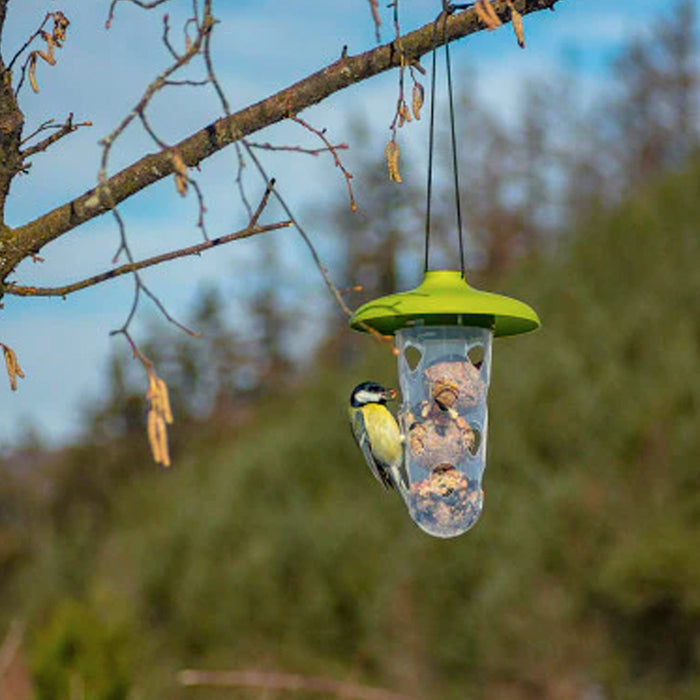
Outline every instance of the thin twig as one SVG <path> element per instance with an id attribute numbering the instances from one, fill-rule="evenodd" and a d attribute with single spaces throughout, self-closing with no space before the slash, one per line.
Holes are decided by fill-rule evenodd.
<path id="1" fill-rule="evenodd" d="M 144 109 L 135 110 L 144 129 L 151 138 L 162 150 L 166 150 L 171 147 L 159 137 L 151 126 L 146 116 Z"/>
<path id="2" fill-rule="evenodd" d="M 171 150 L 174 158 L 179 156 L 179 170 L 175 173 L 176 183 L 176 187 L 183 196 L 186 195 L 188 187 L 192 186 L 198 201 L 198 210 L 197 227 L 201 230 L 204 241 L 209 239 L 206 227 L 205 217 L 207 209 L 202 191 L 197 181 L 186 173 L 186 167 L 179 154 L 158 136 L 148 120 L 144 111 L 139 111 L 138 115 L 144 129 L 156 144 L 163 150 Z"/>
<path id="3" fill-rule="evenodd" d="M 45 123 L 31 136 L 34 136 L 44 129 L 57 129 L 54 133 L 35 144 L 24 149 L 21 153 L 23 159 L 29 158 L 37 153 L 44 151 L 65 136 L 77 130 L 82 127 L 87 127 L 92 126 L 92 122 L 89 121 L 77 123 L 73 123 L 73 114 L 71 113 L 63 124 L 59 125 Z"/>
<path id="4" fill-rule="evenodd" d="M 375 28 L 375 36 L 377 43 L 381 43 L 381 18 L 379 14 L 379 7 L 378 0 L 368 0 Z"/>
<path id="5" fill-rule="evenodd" d="M 167 49 L 172 56 L 175 61 L 180 60 L 180 56 L 173 46 L 170 41 L 169 34 L 170 30 L 169 17 L 166 13 L 163 17 L 163 31 L 162 40 Z"/>
<path id="6" fill-rule="evenodd" d="M 120 2 L 127 2 L 127 1 L 144 9 L 152 9 L 169 1 L 167 0 L 112 0 L 109 8 L 108 15 L 105 26 L 109 29 L 114 16 L 116 5 Z"/>
<path id="7" fill-rule="evenodd" d="M 293 214 L 290 208 L 280 193 L 275 189 L 274 195 L 306 245 L 316 266 L 320 273 L 328 289 L 343 313 L 352 318 L 353 312 L 346 303 L 341 292 L 331 279 L 329 271 L 323 263 L 309 235 Z M 242 138 L 241 143 L 261 175 L 269 183 L 268 176 L 260 161 L 246 140 Z M 393 336 L 386 336 L 363 322 L 359 325 L 377 340 L 381 342 L 393 342 Z"/>
<path id="8" fill-rule="evenodd" d="M 253 213 L 251 205 L 248 199 L 243 181 L 243 175 L 246 165 L 243 149 L 240 142 L 236 141 L 235 146 L 238 164 L 237 173 L 235 183 L 241 199 L 249 217 L 252 217 Z"/>
<path id="9" fill-rule="evenodd" d="M 120 243 L 118 248 L 112 259 L 113 264 L 117 263 L 122 253 L 125 253 L 129 262 L 133 263 L 134 261 L 130 251 L 126 234 L 126 230 L 124 222 L 118 209 L 112 205 L 111 212 L 117 223 Z"/>
<path id="10" fill-rule="evenodd" d="M 320 677 L 312 677 L 295 674 L 249 670 L 243 671 L 212 671 L 187 669 L 178 673 L 178 680 L 182 685 L 192 687 L 202 686 L 217 687 L 239 687 L 260 688 L 274 690 L 300 690 L 330 694 L 336 697 L 358 700 L 416 700 L 416 698 L 397 694 L 386 690 L 345 681 L 341 681 Z"/>
<path id="11" fill-rule="evenodd" d="M 307 148 L 299 146 L 283 145 L 275 145 L 268 142 L 263 143 L 249 142 L 250 146 L 258 150 L 289 152 L 301 153 L 307 155 L 316 156 L 334 150 L 344 150 L 349 148 L 348 144 L 344 143 L 338 144 L 334 144 L 332 148 L 327 147 L 315 148 Z"/>
<path id="12" fill-rule="evenodd" d="M 231 114 L 229 102 L 217 77 L 215 72 L 211 55 L 211 42 L 212 32 L 208 32 L 204 40 L 203 49 L 203 54 L 205 65 L 207 69 L 207 77 L 209 81 L 213 86 L 221 103 L 222 109 L 227 118 Z M 208 4 L 205 7 L 205 13 L 207 12 Z"/>
<path id="13" fill-rule="evenodd" d="M 251 216 L 248 224 L 248 228 L 255 228 L 262 213 L 268 204 L 269 198 L 273 191 L 276 182 L 274 178 L 267 183 L 266 189 L 256 210 Z"/>
<path id="14" fill-rule="evenodd" d="M 250 226 L 236 232 L 205 241 L 198 244 L 155 256 L 136 262 L 127 263 L 84 280 L 60 287 L 42 287 L 24 286 L 11 283 L 6 286 L 5 293 L 20 296 L 57 296 L 64 297 L 72 293 L 114 278 L 168 261 L 191 255 L 197 255 L 205 251 L 223 244 L 257 235 L 266 232 L 288 227 L 292 225 L 292 221 L 282 221 L 271 224 Z"/>
<path id="15" fill-rule="evenodd" d="M 116 271 L 105 273 L 109 277 L 130 272 L 134 277 L 135 290 L 131 308 L 124 324 L 118 332 L 127 332 L 137 310 L 142 292 L 149 297 L 167 320 L 190 335 L 197 335 L 172 317 L 158 297 L 145 284 L 138 271 L 141 267 L 155 264 L 169 258 L 172 253 L 150 259 L 145 266 L 134 260 L 129 245 L 124 224 L 116 207 L 107 172 L 109 158 L 113 145 L 137 116 L 144 129 L 161 150 L 167 154 L 173 166 L 176 188 L 183 197 L 187 192 L 188 185 L 192 184 L 199 202 L 198 226 L 203 234 L 205 247 L 210 247 L 204 219 L 206 210 L 201 189 L 187 174 L 187 167 L 178 149 L 172 148 L 158 136 L 146 117 L 146 110 L 155 94 L 167 84 L 171 76 L 201 52 L 205 40 L 214 25 L 214 19 L 211 13 L 211 0 L 205 0 L 203 17 L 200 25 L 197 0 L 193 0 L 194 18 L 189 18 L 185 24 L 185 52 L 179 55 L 170 43 L 168 18 L 164 18 L 163 40 L 174 59 L 173 63 L 156 77 L 147 87 L 136 105 L 111 133 L 100 142 L 103 150 L 98 176 L 98 185 L 95 191 L 96 202 L 112 212 L 119 226 L 120 242 L 114 259 L 115 263 L 123 251 L 126 255 L 127 263 Z M 139 0 L 129 0 L 134 4 L 147 9 L 162 4 L 161 0 L 146 2 Z M 75 285 L 67 285 L 73 291 L 99 282 L 91 282 L 92 278 Z M 107 21 L 107 27 L 111 23 L 118 0 L 112 0 Z M 192 41 L 188 35 L 189 25 L 196 26 L 196 36 Z M 188 252 L 175 251 L 175 258 Z M 192 245 L 187 251 L 197 247 Z"/>
<path id="16" fill-rule="evenodd" d="M 195 80 L 185 79 L 182 80 L 166 80 L 162 83 L 164 87 L 180 87 L 184 86 L 197 87 L 203 87 L 211 82 L 207 79 Z"/>
<path id="17" fill-rule="evenodd" d="M 214 20 L 205 7 L 205 14 L 201 25 L 198 25 L 198 32 L 196 38 L 189 45 L 184 53 L 180 56 L 167 68 L 162 72 L 149 84 L 138 102 L 135 106 L 110 134 L 100 142 L 103 148 L 99 176 L 98 196 L 101 200 L 108 186 L 107 167 L 110 153 L 114 143 L 132 122 L 135 117 L 139 116 L 142 120 L 146 108 L 155 94 L 161 89 L 172 74 L 190 62 L 200 51 L 205 38 L 213 26 Z M 143 7 L 156 6 L 150 3 L 143 4 L 137 0 L 129 0 Z M 110 10 L 110 19 L 115 5 L 120 0 L 113 0 Z"/>
<path id="18" fill-rule="evenodd" d="M 209 240 L 209 237 L 206 225 L 206 218 L 207 208 L 205 202 L 203 193 L 199 184 L 195 179 L 188 176 L 187 181 L 194 191 L 198 201 L 198 210 L 199 212 L 197 222 L 197 226 L 200 230 L 205 241 Z"/>
<path id="19" fill-rule="evenodd" d="M 20 147 L 26 143 L 44 131 L 52 129 L 60 129 L 62 125 L 55 123 L 55 119 L 51 118 L 43 122 L 33 131 L 26 136 L 21 139 L 20 143 Z"/>
<path id="20" fill-rule="evenodd" d="M 309 250 L 316 266 L 321 274 L 326 285 L 342 310 L 348 317 L 352 316 L 352 312 L 347 305 L 335 284 L 332 281 L 328 270 L 323 263 L 309 236 L 293 214 L 282 195 L 276 189 L 273 194 L 296 229 Z M 270 179 L 260 161 L 245 139 L 242 143 L 248 155 L 255 165 L 263 179 L 268 183 Z"/>
<path id="21" fill-rule="evenodd" d="M 175 326 L 188 335 L 192 337 L 200 337 L 200 333 L 192 330 L 176 319 L 170 314 L 163 303 L 141 280 L 137 273 L 134 274 L 140 285 L 140 287 L 143 291 L 151 300 L 166 320 L 170 323 Z"/>
<path id="22" fill-rule="evenodd" d="M 354 212 L 357 211 L 357 207 L 352 186 L 352 180 L 353 176 L 344 166 L 338 154 L 335 146 L 329 141 L 325 135 L 325 130 L 321 130 L 317 129 L 301 118 L 297 116 L 292 116 L 291 119 L 314 134 L 321 139 L 327 149 L 333 156 L 335 165 L 340 169 L 345 179 L 350 203 L 350 210 Z"/>
<path id="23" fill-rule="evenodd" d="M 48 12 L 41 23 L 39 27 L 27 40 L 11 59 L 6 68 L 8 75 L 15 63 L 25 50 L 32 44 L 34 40 L 40 36 L 47 22 L 53 15 L 53 13 Z"/>

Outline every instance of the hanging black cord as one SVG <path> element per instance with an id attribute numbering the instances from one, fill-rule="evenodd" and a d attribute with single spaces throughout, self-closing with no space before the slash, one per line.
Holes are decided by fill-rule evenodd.
<path id="1" fill-rule="evenodd" d="M 435 20 L 433 27 L 432 49 L 431 85 L 430 98 L 429 131 L 428 158 L 427 193 L 425 229 L 425 251 L 424 272 L 427 272 L 429 268 L 429 249 L 431 226 L 432 181 L 433 169 L 434 141 L 435 104 L 436 88 L 436 60 L 437 38 L 437 27 L 440 17 Z"/>
<path id="2" fill-rule="evenodd" d="M 466 279 L 465 268 L 465 257 L 461 209 L 459 177 L 454 104 L 452 82 L 449 43 L 447 40 L 446 31 L 447 23 L 445 19 L 445 55 L 449 104 L 452 153 L 456 214 L 458 233 L 459 249 L 462 277 Z"/>
<path id="3" fill-rule="evenodd" d="M 454 105 L 449 44 L 447 33 L 447 24 L 449 16 L 455 9 L 465 7 L 460 5 L 453 5 L 443 0 L 443 11 L 436 19 L 433 26 L 431 81 L 428 158 L 427 198 L 426 207 L 425 234 L 425 251 L 424 272 L 429 271 L 429 250 L 431 226 L 432 194 L 435 118 L 437 31 L 439 21 L 443 17 L 443 39 L 445 50 L 451 140 L 453 173 L 460 262 L 461 275 L 466 279 L 464 241 L 461 208 Z"/>

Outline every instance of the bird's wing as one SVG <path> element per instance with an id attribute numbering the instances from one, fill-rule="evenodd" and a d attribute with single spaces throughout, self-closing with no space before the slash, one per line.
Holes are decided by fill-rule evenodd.
<path id="1" fill-rule="evenodd" d="M 373 455 L 363 416 L 361 411 L 358 410 L 351 413 L 351 422 L 352 432 L 356 442 L 361 450 L 370 469 L 375 478 L 386 488 L 394 488 L 393 481 L 387 470 L 386 466 Z"/>

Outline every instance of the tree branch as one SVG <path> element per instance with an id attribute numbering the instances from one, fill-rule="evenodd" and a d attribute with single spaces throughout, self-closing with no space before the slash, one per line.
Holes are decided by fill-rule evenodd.
<path id="1" fill-rule="evenodd" d="M 9 0 L 0 0 L 0 47 L 2 44 L 2 34 L 6 13 L 7 5 Z"/>
<path id="2" fill-rule="evenodd" d="M 120 276 L 132 272 L 185 256 L 196 255 L 217 246 L 270 231 L 291 226 L 292 221 L 283 221 L 267 225 L 260 226 L 253 224 L 242 230 L 213 239 L 208 239 L 201 243 L 191 246 L 155 256 L 137 262 L 127 263 L 89 278 L 74 283 L 59 287 L 47 288 L 18 285 L 10 282 L 5 288 L 5 293 L 18 296 L 59 296 L 64 297 L 69 294 Z"/>
<path id="3" fill-rule="evenodd" d="M 36 154 L 45 150 L 65 136 L 85 126 L 93 126 L 90 121 L 78 123 L 73 123 L 73 114 L 71 113 L 63 124 L 57 125 L 48 124 L 44 125 L 36 132 L 31 136 L 35 136 L 40 131 L 51 128 L 56 129 L 51 135 L 43 139 L 37 143 L 27 147 L 21 151 L 21 158 L 26 159 Z"/>
<path id="4" fill-rule="evenodd" d="M 349 86 L 400 65 L 415 63 L 433 48 L 434 31 L 432 22 L 401 37 L 402 56 L 395 41 L 354 56 L 343 55 L 335 62 L 274 95 L 214 122 L 174 146 L 188 167 L 193 167 L 214 153 L 246 136 L 287 118 Z M 173 162 L 169 152 L 158 152 L 144 157 L 77 198 L 14 230 L 6 229 L 0 233 L 0 280 L 4 280 L 20 261 L 43 246 L 174 172 Z M 445 35 L 439 33 L 436 43 L 450 42 L 487 28 L 471 8 L 448 17 Z M 515 0 L 521 15 L 552 8 L 559 0 Z M 511 12 L 505 0 L 494 0 L 493 7 L 504 22 L 509 21 Z M 110 195 L 109 201 L 102 201 L 98 192 L 106 185 Z"/>

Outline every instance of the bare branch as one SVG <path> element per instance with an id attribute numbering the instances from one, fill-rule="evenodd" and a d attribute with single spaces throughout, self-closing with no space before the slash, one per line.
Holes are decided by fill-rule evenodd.
<path id="1" fill-rule="evenodd" d="M 166 13 L 163 18 L 163 31 L 162 40 L 166 48 L 174 59 L 176 61 L 180 59 L 180 56 L 173 46 L 170 40 L 170 30 L 169 17 Z"/>
<path id="2" fill-rule="evenodd" d="M 205 251 L 223 244 L 246 238 L 266 232 L 292 226 L 292 221 L 282 221 L 271 224 L 259 226 L 254 224 L 236 232 L 205 241 L 198 244 L 148 258 L 141 261 L 127 263 L 84 280 L 63 286 L 47 288 L 18 285 L 14 283 L 9 283 L 5 289 L 6 294 L 20 296 L 58 296 L 63 297 L 75 292 L 115 278 L 130 273 L 168 261 L 191 255 L 197 255 Z"/>
<path id="3" fill-rule="evenodd" d="M 247 166 L 241 142 L 237 142 L 234 144 L 237 157 L 238 165 L 235 183 L 239 193 L 242 202 L 249 216 L 252 217 L 253 215 L 252 207 L 248 199 L 243 181 L 243 176 L 246 166 Z M 250 144 L 245 147 L 250 147 Z"/>
<path id="4" fill-rule="evenodd" d="M 256 131 L 296 114 L 336 92 L 401 64 L 413 65 L 423 55 L 433 48 L 433 22 L 401 37 L 403 52 L 398 52 L 394 41 L 356 56 L 343 56 L 333 64 L 264 100 L 218 120 L 175 145 L 188 167 L 193 167 L 214 153 Z M 27 255 L 87 221 L 105 212 L 115 205 L 155 182 L 173 173 L 173 162 L 168 152 L 148 155 L 103 182 L 111 192 L 111 200 L 107 202 L 99 196 L 100 186 L 16 229 L 3 231 L 0 238 L 4 253 L 0 258 L 0 281 Z M 437 37 L 437 44 L 458 39 L 483 29 L 483 25 L 472 8 L 451 16 L 447 21 L 445 34 Z M 522 15 L 554 6 L 559 0 L 518 0 L 516 4 Z M 493 10 L 507 22 L 512 13 L 504 0 L 493 0 Z"/>
<path id="5" fill-rule="evenodd" d="M 87 127 L 92 126 L 92 122 L 89 121 L 77 123 L 73 123 L 73 114 L 71 113 L 63 124 L 59 125 L 46 122 L 39 127 L 31 136 L 23 140 L 25 142 L 42 131 L 49 129 L 56 129 L 54 133 L 35 144 L 24 149 L 21 153 L 23 159 L 26 159 L 37 153 L 44 151 L 65 136 L 77 130 L 82 127 Z"/>
<path id="6" fill-rule="evenodd" d="M 214 22 L 213 17 L 206 12 L 202 26 L 198 26 L 198 32 L 194 41 L 190 42 L 185 51 L 182 55 L 177 55 L 173 63 L 155 78 L 148 86 L 136 105 L 110 134 L 101 141 L 103 150 L 99 174 L 99 184 L 97 189 L 98 203 L 110 209 L 123 200 L 112 192 L 112 179 L 107 177 L 107 166 L 110 153 L 114 143 L 138 115 L 148 132 L 161 146 L 162 152 L 166 150 L 148 126 L 144 113 L 152 98 L 164 85 L 171 75 L 186 65 L 200 52 L 204 39 L 210 32 Z M 113 1 L 112 10 L 116 1 Z M 138 4 L 138 0 L 133 0 Z"/>
<path id="7" fill-rule="evenodd" d="M 315 264 L 321 274 L 326 285 L 329 290 L 341 309 L 348 317 L 352 316 L 352 311 L 347 305 L 336 285 L 332 281 L 329 271 L 323 263 L 311 239 L 306 231 L 294 216 L 291 210 L 285 200 L 279 192 L 275 190 L 273 194 L 300 235 L 305 244 L 309 250 Z M 269 183 L 270 179 L 260 161 L 247 142 L 243 139 L 242 143 L 261 176 Z"/>
<path id="8" fill-rule="evenodd" d="M 226 97 L 224 91 L 219 82 L 215 72 L 211 55 L 211 46 L 212 32 L 208 32 L 204 39 L 203 52 L 202 51 L 207 71 L 207 79 L 214 87 L 222 107 L 223 112 L 227 117 L 231 115 L 230 106 Z M 210 0 L 205 4 L 205 12 L 210 10 Z"/>
<path id="9" fill-rule="evenodd" d="M 112 0 L 110 5 L 107 19 L 105 25 L 107 29 L 109 29 L 114 18 L 116 5 L 121 2 L 129 2 L 144 9 L 152 9 L 169 1 L 170 0 Z"/>
<path id="10" fill-rule="evenodd" d="M 0 45 L 2 40 L 2 32 L 4 25 L 6 14 L 7 5 L 9 0 L 0 0 Z"/>
<path id="11" fill-rule="evenodd" d="M 368 0 L 375 28 L 375 35 L 377 43 L 381 43 L 381 36 L 380 32 L 381 24 L 381 18 L 379 14 L 379 9 L 378 0 Z"/>
<path id="12" fill-rule="evenodd" d="M 257 208 L 250 218 L 248 228 L 252 228 L 256 226 L 261 215 L 268 203 L 269 198 L 273 191 L 275 183 L 275 178 L 269 180 L 265 191 Z"/>
<path id="13" fill-rule="evenodd" d="M 353 315 L 352 311 L 344 300 L 344 293 L 334 283 L 327 268 L 324 264 L 309 235 L 292 213 L 290 208 L 280 193 L 274 190 L 274 195 L 296 229 L 309 251 L 315 264 L 321 275 L 329 291 L 344 314 L 349 317 Z M 269 179 L 267 173 L 248 142 L 244 139 L 241 143 L 256 167 L 259 173 L 268 183 L 268 190 L 266 194 L 271 191 L 271 185 L 275 181 Z M 367 324 L 361 323 L 362 328 L 380 342 L 387 342 L 393 344 L 394 336 L 385 336 Z"/>
<path id="14" fill-rule="evenodd" d="M 52 13 L 47 13 L 37 30 L 31 35 L 14 55 L 8 64 L 6 69 L 8 73 L 11 71 L 15 63 L 36 38 L 40 36 L 44 27 L 51 17 Z"/>
<path id="15" fill-rule="evenodd" d="M 187 181 L 194 191 L 198 201 L 198 210 L 199 212 L 197 222 L 197 226 L 200 230 L 205 241 L 209 240 L 209 236 L 207 230 L 205 218 L 207 211 L 203 193 L 197 181 L 188 176 Z"/>
<path id="16" fill-rule="evenodd" d="M 417 700 L 405 695 L 401 695 L 382 689 L 320 677 L 311 677 L 294 674 L 250 670 L 242 671 L 223 671 L 183 670 L 178 675 L 179 682 L 184 686 L 237 687 L 259 688 L 271 690 L 299 690 L 322 693 L 327 693 L 336 697 L 360 700 Z"/>
<path id="17" fill-rule="evenodd" d="M 315 157 L 323 153 L 335 150 L 344 150 L 349 148 L 348 144 L 344 143 L 338 144 L 333 144 L 332 147 L 308 148 L 300 146 L 282 145 L 275 145 L 268 142 L 263 143 L 249 142 L 250 146 L 258 150 L 291 152 L 314 156 Z"/>
<path id="18" fill-rule="evenodd" d="M 357 211 L 357 207 L 352 186 L 352 182 L 353 175 L 344 167 L 335 147 L 325 136 L 325 130 L 319 130 L 312 126 L 308 122 L 294 115 L 291 119 L 313 133 L 322 140 L 326 148 L 333 156 L 335 164 L 341 171 L 345 179 L 350 203 L 350 210 L 354 212 Z"/>
<path id="19" fill-rule="evenodd" d="M 54 11 L 47 14 L 38 29 L 15 55 L 8 66 L 9 73 L 14 63 L 23 52 L 35 39 L 40 38 L 46 42 L 46 50 L 35 50 L 30 53 L 22 66 L 20 79 L 14 94 L 18 94 L 21 88 L 27 75 L 28 75 L 33 92 L 39 93 L 39 89 L 35 74 L 38 58 L 42 59 L 51 66 L 56 65 L 55 52 L 56 47 L 61 49 L 66 38 L 66 32 L 70 23 L 66 16 L 60 11 Z M 54 23 L 51 33 L 45 31 L 44 27 L 50 18 Z"/>
<path id="20" fill-rule="evenodd" d="M 200 337 L 200 333 L 189 328 L 182 323 L 178 321 L 168 311 L 163 303 L 143 282 L 138 272 L 134 272 L 134 277 L 139 287 L 151 300 L 166 320 L 170 323 L 175 326 L 188 335 L 196 338 Z"/>

